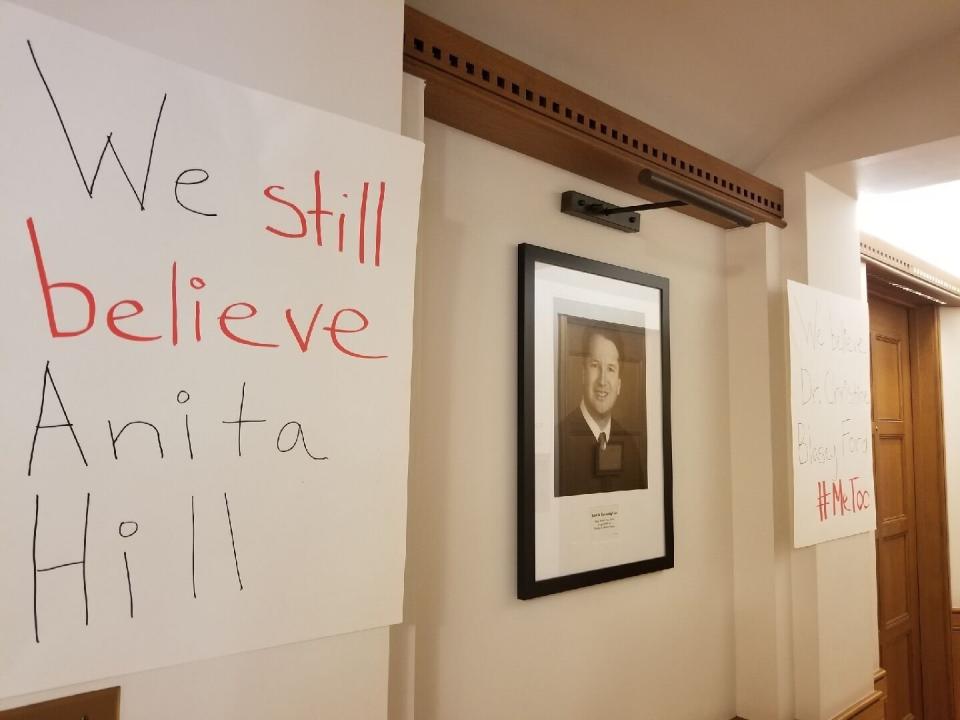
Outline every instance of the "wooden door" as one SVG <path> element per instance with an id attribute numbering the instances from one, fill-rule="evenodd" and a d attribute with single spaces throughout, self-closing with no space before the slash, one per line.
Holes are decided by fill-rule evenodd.
<path id="1" fill-rule="evenodd" d="M 887 720 L 924 720 L 921 668 L 919 594 L 913 428 L 911 389 L 909 319 L 907 308 L 875 298 L 870 300 L 871 358 L 874 460 L 877 512 L 877 563 L 879 638 L 881 666 L 887 671 L 888 685 Z"/>

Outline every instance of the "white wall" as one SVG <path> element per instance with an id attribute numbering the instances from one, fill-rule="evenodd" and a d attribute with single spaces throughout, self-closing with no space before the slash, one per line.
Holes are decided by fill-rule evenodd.
<path id="1" fill-rule="evenodd" d="M 410 488 L 406 621 L 416 626 L 415 708 L 417 720 L 562 720 L 569 718 L 727 720 L 734 715 L 732 534 L 727 422 L 728 414 L 724 232 L 669 210 L 644 215 L 639 235 L 627 235 L 559 214 L 559 193 L 570 188 L 629 205 L 634 198 L 428 120 L 417 283 L 412 465 Z M 676 569 L 527 601 L 516 600 L 517 243 L 528 242 L 664 276 L 670 279 L 676 542 Z"/>
<path id="2" fill-rule="evenodd" d="M 250 0 L 157 0 L 148 4 L 118 0 L 20 0 L 23 5 L 215 75 L 239 83 L 395 131 L 400 129 L 402 4 L 401 0 L 275 0 L 269 4 Z M 118 683 L 122 685 L 122 717 L 131 720 L 148 720 L 173 717 L 250 719 L 335 717 L 342 720 L 371 720 L 386 718 L 390 632 L 384 628 L 105 680 L 24 697 L 0 699 L 0 709 Z"/>
<path id="3" fill-rule="evenodd" d="M 775 300 L 781 289 L 779 229 L 763 224 L 726 233 L 727 282 L 727 316 L 730 411 L 729 429 L 731 472 L 734 566 L 734 619 L 736 654 L 736 709 L 738 716 L 771 720 L 795 720 L 791 656 L 789 587 L 782 577 L 789 568 L 792 539 L 782 529 L 789 524 L 790 497 L 776 465 L 775 441 L 779 429 L 773 396 L 778 386 L 773 380 L 775 368 L 785 360 L 777 330 L 781 316 Z"/>
<path id="4" fill-rule="evenodd" d="M 947 490 L 949 537 L 951 568 L 952 608 L 960 608 L 960 308 L 940 308 L 940 335 L 944 430 Z M 960 662 L 960 658 L 955 658 L 954 662 Z"/>
<path id="5" fill-rule="evenodd" d="M 150 2 L 128 2 L 124 0 L 11 0 L 16 3 L 230 81 L 398 132 L 400 128 L 403 5 L 400 0 L 274 0 L 268 3 L 255 0 L 154 0 Z"/>

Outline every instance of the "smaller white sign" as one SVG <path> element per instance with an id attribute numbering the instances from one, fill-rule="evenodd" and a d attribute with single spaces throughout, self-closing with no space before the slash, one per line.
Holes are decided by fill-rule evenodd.
<path id="1" fill-rule="evenodd" d="M 794 546 L 799 548 L 872 530 L 876 527 L 874 483 L 872 461 L 869 331 L 867 303 L 790 281 L 788 287 L 790 347 L 792 443 L 794 490 Z"/>

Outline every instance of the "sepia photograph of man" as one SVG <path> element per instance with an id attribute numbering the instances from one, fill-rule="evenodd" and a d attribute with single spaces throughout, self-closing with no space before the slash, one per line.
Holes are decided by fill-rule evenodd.
<path id="1" fill-rule="evenodd" d="M 555 495 L 559 497 L 647 488 L 644 373 L 644 337 L 642 328 L 560 315 L 559 332 L 558 404 L 561 418 L 557 433 L 557 464 Z"/>

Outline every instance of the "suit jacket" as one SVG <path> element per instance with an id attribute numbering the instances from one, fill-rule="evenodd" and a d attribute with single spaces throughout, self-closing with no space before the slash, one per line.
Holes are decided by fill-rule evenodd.
<path id="1" fill-rule="evenodd" d="M 561 421 L 558 430 L 558 453 L 556 465 L 555 496 L 566 496 L 627 490 L 646 489 L 648 485 L 646 461 L 646 439 L 644 435 L 639 436 L 628 434 L 616 420 L 612 420 L 607 453 L 616 451 L 615 446 L 619 445 L 622 449 L 619 470 L 598 470 L 598 444 L 579 407 Z"/>

